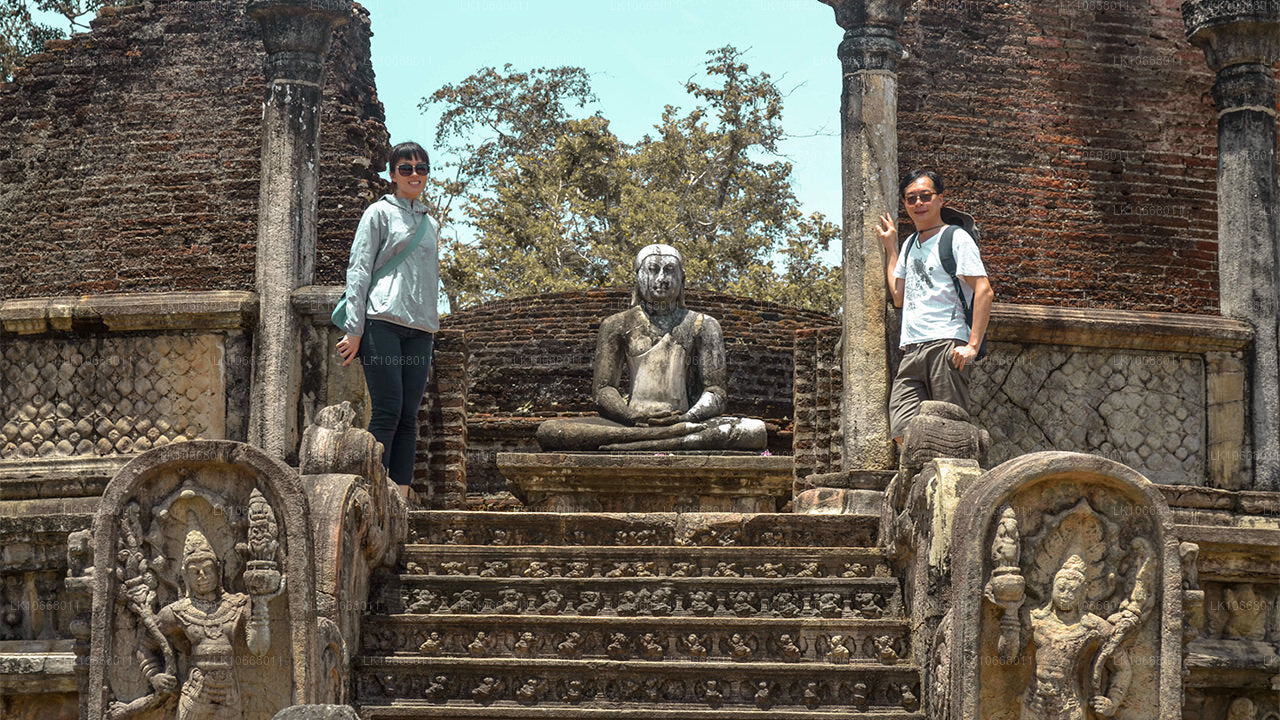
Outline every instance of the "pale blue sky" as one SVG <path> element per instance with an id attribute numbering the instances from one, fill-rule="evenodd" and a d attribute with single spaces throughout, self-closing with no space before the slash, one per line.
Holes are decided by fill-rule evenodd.
<path id="1" fill-rule="evenodd" d="M 373 63 L 392 141 L 417 140 L 431 151 L 437 115 L 424 114 L 418 107 L 423 98 L 444 84 L 458 82 L 485 65 L 500 68 L 508 62 L 523 70 L 570 65 L 586 68 L 599 101 L 597 107 L 623 142 L 634 142 L 654 128 L 666 103 L 688 108 L 692 103 L 682 84 L 692 75 L 703 76 L 707 51 L 730 43 L 743 52 L 752 72 L 768 72 L 785 94 L 783 126 L 790 136 L 780 149 L 794 166 L 793 187 L 806 212 L 819 211 L 838 224 L 840 218 L 839 103 L 841 68 L 835 52 L 842 36 L 831 9 L 817 0 L 360 0 L 371 14 Z M 825 258 L 838 264 L 840 249 L 834 242 Z M 433 165 L 447 159 L 433 152 Z"/>

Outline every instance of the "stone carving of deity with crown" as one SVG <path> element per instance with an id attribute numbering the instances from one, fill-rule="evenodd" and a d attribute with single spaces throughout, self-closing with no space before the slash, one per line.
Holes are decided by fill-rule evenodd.
<path id="1" fill-rule="evenodd" d="M 247 541 L 235 547 L 247 562 L 243 577 L 246 593 L 229 592 L 224 586 L 221 560 L 193 514 L 189 516 L 179 571 L 183 587 L 183 596 L 152 613 L 155 592 L 146 593 L 138 567 L 136 534 L 141 531 L 138 522 L 125 522 L 126 529 L 138 524 L 134 531 L 122 534 L 122 546 L 136 549 L 120 556 L 126 560 L 124 572 L 136 577 L 124 583 L 130 608 L 146 631 L 141 634 L 136 658 L 153 692 L 130 703 L 113 702 L 107 716 L 119 720 L 148 709 L 177 702 L 176 720 L 224 720 L 243 717 L 244 705 L 236 678 L 236 641 L 242 638 L 250 653 L 261 658 L 271 648 L 269 602 L 284 591 L 286 577 L 278 570 L 278 530 L 273 510 L 259 491 L 253 490 L 248 506 Z M 178 659 L 185 660 L 185 677 L 178 679 Z M 126 520 L 134 519 L 135 513 L 126 513 Z"/>
<path id="2" fill-rule="evenodd" d="M 1025 583 L 1018 564 L 1021 551 L 1016 512 L 1006 506 L 996 526 L 991 551 L 993 570 L 985 591 L 987 599 L 1001 608 L 999 651 L 1003 663 L 1028 661 L 1034 669 L 1021 699 L 1020 720 L 1083 720 L 1114 717 L 1125 700 L 1134 676 L 1127 645 L 1133 634 L 1146 620 L 1155 602 L 1154 590 L 1158 565 L 1150 540 L 1135 536 L 1129 543 L 1127 563 L 1129 578 L 1119 578 L 1107 567 L 1107 522 L 1083 500 L 1072 509 L 1056 517 L 1051 530 L 1035 542 L 1035 568 L 1042 573 L 1052 570 L 1047 600 L 1020 619 L 1018 611 L 1023 602 Z M 1129 593 L 1106 619 L 1088 610 L 1101 606 L 1096 600 L 1121 580 L 1131 583 Z"/>

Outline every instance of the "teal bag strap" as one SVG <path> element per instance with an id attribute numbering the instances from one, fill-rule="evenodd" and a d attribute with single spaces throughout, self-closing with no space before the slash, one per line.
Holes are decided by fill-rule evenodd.
<path id="1" fill-rule="evenodd" d="M 378 280 L 390 273 L 390 271 L 403 262 L 420 243 L 430 222 L 428 217 L 425 213 L 420 221 L 417 229 L 409 245 L 402 251 L 393 257 L 385 264 L 371 275 L 370 287 Z"/>

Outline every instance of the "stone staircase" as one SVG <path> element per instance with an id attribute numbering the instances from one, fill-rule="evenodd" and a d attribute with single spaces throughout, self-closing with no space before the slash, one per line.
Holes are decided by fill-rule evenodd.
<path id="1" fill-rule="evenodd" d="M 355 659 L 355 702 L 363 718 L 725 718 L 742 717 L 920 719 L 920 674 L 907 660 L 909 636 L 900 587 L 874 543 L 876 519 L 849 515 L 670 513 L 618 514 L 430 511 L 411 514 L 411 538 L 398 573 L 377 579 L 362 630 L 361 656 Z"/>

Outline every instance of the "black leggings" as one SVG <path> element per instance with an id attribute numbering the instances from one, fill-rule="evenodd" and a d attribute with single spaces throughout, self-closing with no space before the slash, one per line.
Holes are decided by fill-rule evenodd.
<path id="1" fill-rule="evenodd" d="M 368 429 L 384 447 L 383 463 L 388 467 L 390 476 L 398 485 L 410 485 L 413 475 L 418 429 L 418 412 L 426 389 L 431 363 L 434 337 L 432 333 L 378 320 L 367 320 L 359 351 L 371 403 L 371 417 Z"/>

